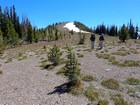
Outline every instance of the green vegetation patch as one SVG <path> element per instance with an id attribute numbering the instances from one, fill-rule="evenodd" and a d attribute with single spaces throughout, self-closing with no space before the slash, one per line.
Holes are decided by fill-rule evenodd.
<path id="1" fill-rule="evenodd" d="M 76 95 L 79 95 L 83 93 L 84 91 L 83 85 L 81 81 L 82 80 L 77 79 L 79 80 L 76 80 L 76 84 L 75 82 L 74 86 L 72 86 L 69 93 Z"/>
<path id="2" fill-rule="evenodd" d="M 81 77 L 83 81 L 89 82 L 94 80 L 94 78 L 96 78 L 91 75 L 82 75 L 82 77 Z"/>
<path id="3" fill-rule="evenodd" d="M 6 62 L 4 63 L 7 63 L 12 62 L 12 58 L 8 58 Z"/>
<path id="4" fill-rule="evenodd" d="M 65 67 L 63 67 L 56 73 L 57 75 L 64 74 L 66 73 Z"/>
<path id="5" fill-rule="evenodd" d="M 118 51 L 114 53 L 111 53 L 115 55 L 125 56 L 131 53 L 127 52 L 122 52 Z"/>
<path id="6" fill-rule="evenodd" d="M 28 58 L 26 57 L 28 56 L 20 56 L 22 57 L 18 58 L 18 61 L 20 61 Z"/>
<path id="7" fill-rule="evenodd" d="M 46 63 L 48 60 L 47 59 L 43 59 L 40 63 Z"/>
<path id="8" fill-rule="evenodd" d="M 91 83 L 89 87 L 87 87 L 87 89 L 85 91 L 85 96 L 91 101 L 96 101 L 96 103 L 99 99 L 99 93 L 94 87 Z"/>
<path id="9" fill-rule="evenodd" d="M 132 104 L 127 102 L 123 97 L 121 94 L 115 94 L 115 96 L 114 94 L 112 98 L 113 100 L 115 105 L 132 105 Z"/>
<path id="10" fill-rule="evenodd" d="M 133 89 L 129 89 L 127 92 L 128 95 L 132 97 L 135 97 L 140 98 L 140 94 L 139 96 L 140 92 L 140 91 L 135 90 Z"/>
<path id="11" fill-rule="evenodd" d="M 136 78 L 130 77 L 131 78 L 127 78 L 127 83 L 130 85 L 139 85 L 140 84 L 140 80 Z"/>
<path id="12" fill-rule="evenodd" d="M 140 61 L 126 60 L 125 60 L 121 62 L 117 61 L 115 57 L 110 55 L 111 54 L 100 54 L 96 53 L 96 55 L 99 59 L 100 58 L 106 59 L 113 64 L 118 66 L 121 67 L 127 67 L 140 66 Z"/>
<path id="13" fill-rule="evenodd" d="M 52 65 L 48 67 L 47 70 L 52 70 L 56 67 Z"/>
<path id="14" fill-rule="evenodd" d="M 0 74 L 3 74 L 3 72 L 4 71 L 0 70 Z"/>
<path id="15" fill-rule="evenodd" d="M 118 81 L 112 78 L 109 79 L 105 80 L 104 79 L 101 83 L 101 85 L 107 87 L 105 88 L 114 89 L 116 90 L 117 88 L 118 90 L 120 85 Z"/>
<path id="16" fill-rule="evenodd" d="M 98 105 L 109 105 L 109 103 L 106 99 L 102 99 L 101 100 L 100 99 L 98 103 L 100 104 Z"/>

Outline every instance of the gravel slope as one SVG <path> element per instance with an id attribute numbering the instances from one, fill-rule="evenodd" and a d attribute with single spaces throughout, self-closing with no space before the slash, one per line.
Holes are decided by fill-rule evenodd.
<path id="1" fill-rule="evenodd" d="M 38 57 L 35 54 L 28 51 L 29 54 L 27 59 L 26 59 L 19 61 L 15 59 L 12 60 L 14 61 L 7 63 L 3 63 L 7 60 L 5 59 L 0 59 L 0 64 L 2 64 L 1 68 L 4 74 L 0 74 L 0 105 L 90 105 L 91 102 L 85 97 L 83 96 L 76 96 L 66 93 L 60 94 L 56 92 L 55 87 L 59 86 L 67 82 L 66 78 L 60 75 L 56 75 L 56 73 L 60 68 L 61 66 L 55 68 L 55 70 L 50 71 L 46 70 L 42 70 L 39 66 L 40 58 L 45 57 L 46 57 L 46 54 L 43 54 Z M 100 85 L 100 83 L 103 79 L 108 78 L 113 78 L 118 79 L 121 84 L 123 89 L 124 88 L 128 87 L 123 84 L 123 83 L 127 78 L 131 76 L 133 77 L 140 78 L 140 67 L 127 67 L 121 68 L 111 64 L 106 60 L 97 58 L 95 54 L 100 53 L 106 49 L 110 49 L 108 53 L 111 53 L 117 50 L 123 46 L 114 47 L 112 46 L 105 47 L 103 50 L 96 51 L 96 49 L 92 51 L 88 50 L 90 45 L 87 45 L 83 47 L 79 46 L 73 46 L 74 50 L 73 50 L 76 54 L 79 53 L 84 55 L 84 57 L 79 57 L 78 60 L 81 64 L 80 69 L 81 67 L 81 73 L 84 74 L 90 74 L 96 77 L 97 80 L 92 82 L 95 86 L 97 88 L 101 90 L 106 98 L 109 99 L 108 93 L 111 91 L 115 93 L 117 91 L 114 91 L 106 89 Z M 139 98 L 131 97 L 127 95 L 125 89 L 122 93 L 125 99 L 129 101 L 134 103 L 134 105 L 140 105 L 140 103 Z M 138 44 L 137 46 L 137 50 L 139 54 L 133 54 L 133 56 L 129 55 L 124 57 L 123 59 L 135 59 L 140 60 L 140 51 Z M 8 55 L 7 51 L 4 56 Z M 135 45 L 130 47 L 135 48 Z M 31 57 L 30 54 L 34 54 Z M 111 102 L 110 105 L 114 105 Z"/>

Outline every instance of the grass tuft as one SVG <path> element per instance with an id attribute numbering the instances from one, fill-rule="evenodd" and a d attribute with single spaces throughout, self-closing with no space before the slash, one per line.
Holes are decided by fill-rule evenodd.
<path id="1" fill-rule="evenodd" d="M 56 73 L 57 75 L 64 74 L 65 74 L 66 70 L 65 72 L 65 67 L 63 67 Z"/>
<path id="2" fill-rule="evenodd" d="M 3 72 L 4 71 L 0 70 L 0 74 L 3 74 Z"/>
<path id="3" fill-rule="evenodd" d="M 82 77 L 81 77 L 83 81 L 89 82 L 94 80 L 94 77 L 91 75 L 82 75 Z"/>
<path id="4" fill-rule="evenodd" d="M 87 87 L 87 89 L 85 91 L 85 96 L 91 101 L 96 101 L 96 103 L 99 99 L 99 93 L 94 87 L 91 83 L 89 87 Z"/>
<path id="5" fill-rule="evenodd" d="M 105 80 L 104 79 L 101 83 L 101 85 L 107 87 L 105 88 L 114 89 L 116 90 L 119 89 L 119 82 L 116 80 L 112 78 L 109 79 Z"/>
<path id="6" fill-rule="evenodd" d="M 121 94 L 115 94 L 113 97 L 114 105 L 133 105 L 131 104 L 130 104 L 125 100 Z"/>
<path id="7" fill-rule="evenodd" d="M 52 65 L 53 66 L 49 66 L 47 69 L 48 71 L 49 69 L 49 71 L 54 69 L 56 67 Z"/>
<path id="8" fill-rule="evenodd" d="M 103 99 L 102 99 L 97 103 L 100 105 L 109 105 L 109 102 L 107 100 Z"/>
<path id="9" fill-rule="evenodd" d="M 74 95 L 79 95 L 83 93 L 84 91 L 83 85 L 81 81 L 82 80 L 77 79 L 79 80 L 76 80 L 76 82 L 74 86 L 71 87 L 73 88 L 71 88 L 69 93 L 73 94 Z"/>
<path id="10" fill-rule="evenodd" d="M 4 63 L 7 63 L 12 62 L 12 58 L 8 58 L 6 62 Z"/>
<path id="11" fill-rule="evenodd" d="M 139 85 L 140 84 L 140 80 L 136 78 L 130 77 L 131 78 L 127 78 L 127 83 L 130 85 Z"/>

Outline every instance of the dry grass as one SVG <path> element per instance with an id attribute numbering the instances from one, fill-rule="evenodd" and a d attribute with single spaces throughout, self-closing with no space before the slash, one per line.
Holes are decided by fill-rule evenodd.
<path id="1" fill-rule="evenodd" d="M 118 66 L 123 67 L 131 67 L 136 66 L 134 67 L 139 66 L 140 66 L 140 62 L 138 61 L 129 60 L 125 60 L 125 61 L 118 63 L 117 67 Z"/>
<path id="2" fill-rule="evenodd" d="M 94 87 L 91 83 L 89 87 L 87 87 L 87 89 L 85 91 L 85 96 L 91 101 L 96 101 L 96 103 L 99 99 L 99 93 Z"/>
<path id="3" fill-rule="evenodd" d="M 94 77 L 91 75 L 82 75 L 81 77 L 83 81 L 89 82 L 93 81 L 95 77 Z"/>
<path id="4" fill-rule="evenodd" d="M 49 61 L 46 59 L 41 59 L 43 60 L 39 62 L 41 63 L 45 63 Z"/>
<path id="5" fill-rule="evenodd" d="M 127 52 L 122 52 L 118 51 L 114 53 L 111 54 L 122 56 L 125 56 L 129 54 L 130 54 L 130 53 L 126 51 Z"/>
<path id="6" fill-rule="evenodd" d="M 0 74 L 3 74 L 3 72 L 4 71 L 0 70 Z"/>
<path id="7" fill-rule="evenodd" d="M 0 74 L 3 74 L 3 71 L 1 69 L 1 63 L 0 65 Z"/>
<path id="8" fill-rule="evenodd" d="M 102 99 L 100 100 L 99 100 L 98 104 L 101 105 L 109 105 L 109 103 L 106 99 Z"/>
<path id="9" fill-rule="evenodd" d="M 8 58 L 6 62 L 4 63 L 7 63 L 12 62 L 12 58 Z"/>
<path id="10" fill-rule="evenodd" d="M 140 61 L 126 60 L 119 62 L 121 61 L 117 61 L 115 56 L 111 56 L 110 54 L 100 54 L 96 53 L 96 55 L 99 59 L 100 58 L 106 59 L 113 64 L 118 66 L 121 67 L 131 67 L 136 66 L 134 67 L 140 66 Z"/>
<path id="11" fill-rule="evenodd" d="M 132 77 L 128 78 L 127 79 L 127 83 L 130 85 L 139 85 L 140 84 L 140 80 L 136 78 Z"/>
<path id="12" fill-rule="evenodd" d="M 20 56 L 22 57 L 18 58 L 18 62 L 19 61 L 27 59 L 27 56 Z"/>
<path id="13" fill-rule="evenodd" d="M 118 48 L 117 52 L 112 53 L 112 54 L 121 56 L 125 56 L 131 54 L 138 54 L 138 51 L 135 49 L 134 48 L 126 49 L 123 47 L 119 49 Z"/>
<path id="14" fill-rule="evenodd" d="M 70 93 L 74 95 L 78 95 L 83 94 L 84 91 L 83 84 L 81 81 L 82 80 L 77 80 L 74 86 L 71 87 L 73 88 L 71 88 L 69 93 Z"/>
<path id="15" fill-rule="evenodd" d="M 123 97 L 121 94 L 115 94 L 112 99 L 113 99 L 114 103 L 114 105 L 132 105 L 132 104 L 127 102 Z"/>
<path id="16" fill-rule="evenodd" d="M 65 74 L 66 70 L 65 72 L 65 67 L 63 67 L 56 73 L 57 75 L 64 74 Z"/>
<path id="17" fill-rule="evenodd" d="M 140 98 L 139 93 L 140 93 L 140 89 L 139 91 L 135 89 L 129 89 L 127 92 L 128 95 L 135 98 L 136 96 L 136 98 Z"/>
<path id="18" fill-rule="evenodd" d="M 112 55 L 108 54 L 100 54 L 96 53 L 96 56 L 99 58 L 110 59 L 108 58 Z"/>
<path id="19" fill-rule="evenodd" d="M 49 66 L 47 69 L 48 71 L 49 69 L 49 71 L 54 69 L 56 67 L 52 65 L 53 66 Z"/>
<path id="20" fill-rule="evenodd" d="M 46 63 L 41 63 L 39 66 L 39 67 L 44 68 L 46 65 Z"/>
<path id="21" fill-rule="evenodd" d="M 79 54 L 79 55 L 77 56 L 81 58 L 85 56 L 83 54 Z"/>
<path id="22" fill-rule="evenodd" d="M 59 65 L 64 64 L 68 61 L 66 59 L 62 58 L 60 58 L 58 66 Z"/>
<path id="23" fill-rule="evenodd" d="M 119 89 L 120 84 L 118 83 L 120 82 L 112 78 L 109 79 L 105 80 L 104 79 L 101 83 L 101 85 L 109 89 L 116 89 L 114 90 Z"/>

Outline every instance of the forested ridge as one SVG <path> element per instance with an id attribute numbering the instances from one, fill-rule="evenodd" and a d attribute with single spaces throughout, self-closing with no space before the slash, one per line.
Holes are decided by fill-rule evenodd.
<path id="1" fill-rule="evenodd" d="M 21 20 L 16 11 L 14 4 L 11 8 L 6 7 L 2 10 L 1 6 L 0 9 L 0 46 L 4 45 L 8 45 L 13 46 L 20 45 L 24 43 L 32 43 L 37 42 L 42 40 L 51 41 L 57 40 L 60 39 L 64 39 L 66 36 L 67 35 L 73 34 L 73 32 L 66 33 L 60 30 L 58 30 L 56 26 L 62 23 L 57 23 L 50 25 L 49 25 L 44 28 L 39 29 L 37 26 L 33 26 L 28 18 L 29 17 L 21 17 Z M 89 28 L 82 23 L 80 22 L 75 21 L 74 23 L 80 30 L 84 30 L 89 32 L 93 32 L 94 33 L 99 34 L 103 33 L 112 36 L 119 36 L 120 38 L 125 35 L 122 35 L 121 37 L 121 30 L 126 31 L 123 33 L 127 33 L 127 37 L 125 38 L 136 38 L 136 29 L 137 27 L 133 25 L 131 18 L 130 21 L 127 25 L 124 24 L 120 27 L 119 27 L 115 25 L 108 26 L 104 24 L 98 25 L 98 26 L 93 28 Z"/>

